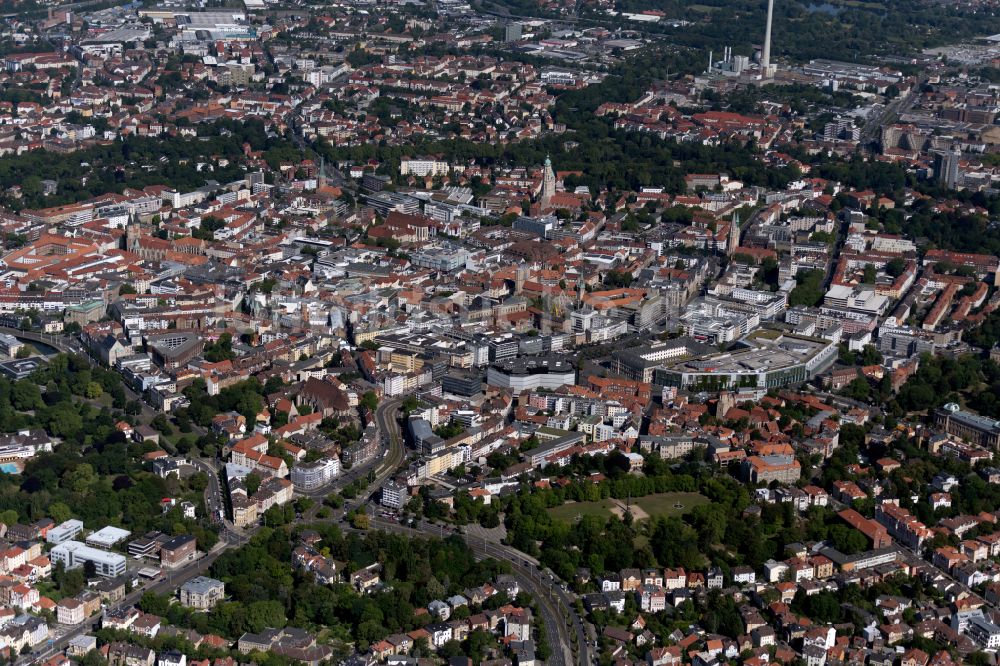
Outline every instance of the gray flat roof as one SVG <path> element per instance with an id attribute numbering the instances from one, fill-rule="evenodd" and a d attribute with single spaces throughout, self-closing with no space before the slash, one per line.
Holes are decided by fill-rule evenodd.
<path id="1" fill-rule="evenodd" d="M 216 579 L 203 576 L 198 576 L 189 580 L 181 586 L 181 589 L 191 592 L 203 594 L 207 593 L 213 589 L 224 586 L 223 582 Z"/>

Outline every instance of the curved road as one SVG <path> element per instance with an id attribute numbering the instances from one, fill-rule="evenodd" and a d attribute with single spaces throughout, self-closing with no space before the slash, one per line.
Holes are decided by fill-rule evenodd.
<path id="1" fill-rule="evenodd" d="M 536 602 L 552 649 L 552 653 L 546 664 L 568 666 L 574 663 L 573 652 L 573 639 L 567 627 L 567 617 L 572 618 L 574 614 L 572 607 L 561 607 L 561 599 L 551 588 L 553 582 L 545 580 L 545 576 L 528 562 L 525 556 L 519 557 L 514 550 L 482 539 L 465 535 L 460 535 L 476 556 L 482 558 L 489 557 L 507 562 L 511 567 L 520 584 L 528 591 Z M 375 518 L 372 522 L 373 528 L 404 535 L 426 537 L 433 534 L 433 526 L 425 523 L 419 524 L 420 530 Z M 582 643 L 581 663 L 588 663 L 586 643 Z"/>
<path id="2" fill-rule="evenodd" d="M 324 497 L 335 491 L 368 474 L 375 468 L 375 478 L 358 497 L 363 501 L 381 486 L 383 482 L 397 470 L 404 457 L 404 449 L 395 415 L 403 401 L 398 397 L 381 402 L 375 413 L 376 428 L 385 441 L 379 451 L 383 457 L 379 463 L 379 454 L 365 462 L 354 466 L 349 470 L 341 474 L 332 482 L 323 487 L 312 490 L 296 491 L 295 494 L 312 498 Z M 350 504 L 357 505 L 361 503 L 354 499 Z"/>
<path id="3" fill-rule="evenodd" d="M 580 664 L 590 664 L 589 649 L 581 620 L 555 581 L 550 578 L 546 581 L 546 576 L 534 566 L 524 564 L 526 560 L 518 561 L 514 551 L 508 547 L 487 541 L 480 541 L 484 554 L 497 559 L 501 559 L 510 563 L 515 571 L 519 571 L 532 589 L 532 594 L 539 602 L 540 607 L 544 605 L 548 606 L 551 620 L 546 619 L 546 628 L 555 625 L 558 638 L 554 643 L 551 634 L 549 642 L 553 649 L 553 656 L 548 662 L 557 663 L 554 658 L 561 652 L 564 656 L 564 663 L 572 665 L 574 652 L 578 655 Z M 477 549 L 475 541 L 466 540 L 475 553 Z M 574 629 L 575 635 L 569 632 L 570 625 Z"/>

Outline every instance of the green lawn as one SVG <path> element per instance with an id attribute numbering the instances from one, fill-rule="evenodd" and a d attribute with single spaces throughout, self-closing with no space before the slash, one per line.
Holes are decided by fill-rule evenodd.
<path id="1" fill-rule="evenodd" d="M 676 492 L 656 494 L 638 498 L 632 500 L 633 509 L 638 519 L 654 516 L 680 516 L 695 506 L 709 503 L 709 499 L 698 493 Z M 626 502 L 608 499 L 592 502 L 571 502 L 548 510 L 553 517 L 564 522 L 575 522 L 584 515 L 592 515 L 604 518 L 611 516 L 614 508 Z"/>
<path id="2" fill-rule="evenodd" d="M 616 505 L 610 500 L 601 500 L 594 502 L 570 502 L 548 510 L 553 517 L 564 522 L 574 522 L 584 515 L 595 515 L 604 518 L 611 516 L 611 508 Z"/>
<path id="3" fill-rule="evenodd" d="M 651 516 L 657 516 L 661 515 L 668 516 L 681 515 L 689 511 L 696 506 L 707 504 L 711 501 L 700 493 L 676 492 L 650 495 L 646 497 L 636 498 L 633 502 Z"/>

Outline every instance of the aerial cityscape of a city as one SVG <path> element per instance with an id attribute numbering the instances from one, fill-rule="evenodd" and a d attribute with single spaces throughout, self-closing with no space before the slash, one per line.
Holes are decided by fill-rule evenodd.
<path id="1" fill-rule="evenodd" d="M 0 0 L 0 666 L 997 666 L 1000 662 L 1000 2 L 993 0 L 451 0 Z"/>

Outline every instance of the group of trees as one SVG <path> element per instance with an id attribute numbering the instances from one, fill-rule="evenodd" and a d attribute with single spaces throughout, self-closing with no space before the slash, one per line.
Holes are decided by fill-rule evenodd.
<path id="1" fill-rule="evenodd" d="M 830 58 L 854 62 L 874 58 L 880 55 L 913 52 L 954 41 L 962 35 L 1000 28 L 1000 18 L 977 11 L 954 7 L 943 8 L 932 3 L 905 3 L 898 0 L 838 5 L 831 12 L 803 0 L 775 6 L 773 42 L 773 56 L 801 61 L 819 58 Z M 766 4 L 747 0 L 707 0 L 700 16 L 680 0 L 668 0 L 651 3 L 646 0 L 625 0 L 616 6 L 623 11 L 630 12 L 653 8 L 663 11 L 670 17 L 689 19 L 689 23 L 676 27 L 666 23 L 643 24 L 643 30 L 667 34 L 673 45 L 687 47 L 701 54 L 712 48 L 718 53 L 726 46 L 733 46 L 735 53 L 751 54 L 753 46 L 758 43 L 765 20 Z M 701 62 L 699 68 L 689 73 L 696 73 L 705 67 Z"/>
<path id="2" fill-rule="evenodd" d="M 905 170 L 897 164 L 875 161 L 866 161 L 856 156 L 844 161 L 829 158 L 825 156 L 815 156 L 806 160 L 815 162 L 813 168 L 817 170 L 819 176 L 860 190 L 867 189 L 886 195 L 902 191 L 904 187 L 915 184 L 915 178 L 907 174 Z"/>
<path id="3" fill-rule="evenodd" d="M 543 563 L 569 581 L 578 567 L 587 567 L 595 574 L 627 567 L 676 566 L 697 570 L 705 567 L 710 561 L 729 565 L 748 564 L 759 567 L 768 559 L 779 554 L 784 545 L 803 539 L 801 527 L 793 512 L 789 513 L 782 507 L 766 507 L 760 518 L 742 516 L 742 511 L 751 503 L 746 487 L 729 477 L 717 477 L 696 462 L 682 465 L 686 473 L 674 474 L 664 465 L 654 464 L 644 477 L 627 475 L 598 484 L 580 483 L 557 489 L 526 489 L 503 500 L 505 522 L 511 544 L 521 550 L 539 556 Z M 571 525 L 554 517 L 549 510 L 570 500 L 593 501 L 603 498 L 638 498 L 649 494 L 673 491 L 699 491 L 711 501 L 707 504 L 693 506 L 682 516 L 655 516 L 641 524 L 629 514 L 604 518 L 585 512 Z"/>
<path id="4" fill-rule="evenodd" d="M 957 393 L 985 381 L 984 368 L 989 367 L 993 376 L 1000 377 L 995 364 L 990 361 L 985 362 L 975 356 L 967 355 L 956 358 L 926 354 L 921 356 L 919 368 L 902 387 L 890 407 L 897 412 L 911 412 L 929 410 L 940 406 L 946 402 L 959 400 Z"/>
<path id="5" fill-rule="evenodd" d="M 1000 254 L 1000 229 L 987 216 L 967 213 L 961 210 L 942 212 L 934 211 L 931 203 L 921 200 L 914 204 L 911 217 L 906 221 L 906 233 L 914 238 L 926 237 L 931 247 L 953 249 L 958 251 L 991 254 Z M 980 199 L 979 204 L 988 210 L 990 218 L 1000 213 L 1000 198 L 995 197 L 984 200 Z"/>
<path id="6" fill-rule="evenodd" d="M 240 166 L 244 143 L 248 143 L 252 149 L 265 151 L 265 159 L 277 163 L 291 152 L 297 160 L 303 156 L 288 136 L 270 136 L 263 121 L 254 119 L 239 121 L 224 119 L 198 125 L 198 137 L 131 137 L 77 151 L 73 159 L 43 150 L 0 157 L 0 188 L 7 189 L 14 185 L 22 186 L 22 198 L 4 198 L 4 204 L 16 209 L 66 204 L 110 192 L 119 192 L 126 187 L 140 188 L 155 184 L 165 184 L 187 192 L 205 185 L 206 173 L 197 169 L 198 162 L 205 162 L 216 165 L 210 177 L 222 182 L 241 178 L 246 174 Z M 44 179 L 57 180 L 58 188 L 55 194 L 43 197 L 40 182 Z M 219 167 L 220 158 L 229 159 L 229 166 Z"/>
<path id="7" fill-rule="evenodd" d="M 971 344 L 986 350 L 990 350 L 1000 344 L 1000 310 L 987 315 L 979 326 L 971 330 L 965 335 L 965 339 Z"/>
<path id="8" fill-rule="evenodd" d="M 883 359 L 882 355 L 874 345 L 869 344 L 864 346 L 860 352 L 851 351 L 846 344 L 839 345 L 839 361 L 845 364 L 850 365 L 870 366 L 881 363 Z"/>
<path id="9" fill-rule="evenodd" d="M 195 238 L 208 241 L 215 241 L 215 232 L 221 229 L 225 226 L 225 222 L 219 218 L 211 215 L 207 215 L 201 219 L 198 227 L 193 230 L 191 235 Z"/>
<path id="10" fill-rule="evenodd" d="M 43 453 L 28 461 L 20 478 L 0 474 L 0 510 L 11 511 L 16 521 L 29 521 L 48 516 L 58 521 L 77 516 L 88 528 L 98 528 L 108 524 L 127 525 L 132 532 L 140 533 L 155 530 L 170 534 L 195 534 L 200 549 L 209 550 L 219 540 L 216 532 L 196 521 L 185 517 L 179 506 L 163 513 L 161 501 L 165 496 L 192 501 L 201 515 L 205 515 L 202 497 L 208 479 L 201 473 L 182 481 L 175 478 L 164 479 L 142 468 L 142 456 L 154 446 L 127 441 L 114 427 L 114 419 L 106 411 L 92 417 L 93 431 L 86 446 L 70 441 L 63 442 L 53 453 Z"/>
<path id="11" fill-rule="evenodd" d="M 825 292 L 823 287 L 825 278 L 824 271 L 819 269 L 812 269 L 807 271 L 801 272 L 796 275 L 796 286 L 789 295 L 789 305 L 792 306 L 802 305 L 811 307 L 819 304 L 823 299 Z"/>
<path id="12" fill-rule="evenodd" d="M 487 528 L 499 527 L 501 521 L 499 506 L 493 505 L 486 505 L 480 500 L 473 500 L 467 492 L 458 492 L 454 498 L 454 521 L 460 524 L 477 523 Z"/>
<path id="13" fill-rule="evenodd" d="M 0 428 L 8 432 L 23 428 L 41 426 L 54 436 L 66 439 L 87 439 L 91 432 L 90 428 L 85 428 L 85 421 L 89 421 L 98 410 L 95 406 L 87 402 L 71 400 L 69 393 L 42 393 L 38 385 L 30 379 L 26 379 L 10 382 L 5 379 L 0 382 Z"/>
<path id="14" fill-rule="evenodd" d="M 279 628 L 289 624 L 315 631 L 325 630 L 331 639 L 366 649 L 368 645 L 392 633 L 410 631 L 431 621 L 429 615 L 417 616 L 414 611 L 433 600 L 441 599 L 487 582 L 506 570 L 503 564 L 489 559 L 477 562 L 471 550 L 456 536 L 444 540 L 412 538 L 380 532 L 343 534 L 333 523 L 300 526 L 297 532 L 288 527 L 261 529 L 248 544 L 220 556 L 210 569 L 210 575 L 225 582 L 229 599 L 207 613 L 196 613 L 155 594 L 145 594 L 140 603 L 143 610 L 163 616 L 173 624 L 235 639 L 245 631 L 257 632 L 267 627 Z M 317 585 L 311 574 L 292 568 L 291 559 L 298 532 L 307 529 L 318 531 L 322 539 L 316 546 L 322 554 L 335 560 L 345 574 L 378 562 L 381 566 L 381 578 L 390 584 L 383 592 L 361 596 L 346 582 L 327 585 Z M 488 642 L 477 636 L 466 646 L 456 644 L 450 648 L 461 655 L 467 647 L 478 654 Z M 510 600 L 502 596 L 490 602 L 491 607 Z"/>
<path id="15" fill-rule="evenodd" d="M 973 253 L 1000 254 L 1000 228 L 989 221 L 1000 214 L 1000 197 L 976 191 L 949 192 L 929 181 L 916 181 L 914 176 L 905 172 L 899 165 L 882 162 L 865 162 L 855 157 L 847 162 L 824 160 L 820 163 L 814 163 L 813 171 L 828 179 L 834 179 L 857 189 L 870 189 L 895 201 L 896 208 L 880 208 L 874 211 L 871 223 L 889 233 L 904 233 L 909 237 L 926 239 L 925 249 L 941 248 Z M 988 214 L 970 213 L 965 205 L 946 210 L 937 209 L 933 202 L 941 197 L 954 198 L 966 204 L 984 209 Z M 902 208 L 904 187 L 913 187 L 929 195 L 916 201 L 906 211 Z M 905 261 L 891 261 L 886 271 L 895 278 L 905 269 Z M 838 210 L 847 203 L 842 192 L 835 198 L 833 209 Z M 948 272 L 945 266 L 939 265 L 935 269 L 941 272 Z"/>
<path id="16" fill-rule="evenodd" d="M 282 383 L 280 378 L 272 378 L 263 384 L 255 378 L 251 378 L 222 389 L 217 395 L 209 395 L 204 380 L 198 379 L 184 389 L 184 394 L 190 401 L 190 406 L 177 410 L 176 415 L 178 419 L 188 419 L 201 426 L 206 427 L 210 425 L 214 416 L 220 413 L 234 411 L 246 418 L 248 423 L 253 423 L 264 406 L 264 397 L 280 389 Z M 224 354 L 226 349 L 231 347 L 219 341 L 213 352 Z"/>
<path id="17" fill-rule="evenodd" d="M 740 113 L 755 114 L 762 111 L 761 102 L 766 101 L 787 104 L 789 114 L 796 116 L 805 115 L 818 108 L 838 107 L 852 108 L 861 104 L 861 99 L 847 90 L 830 91 L 806 84 L 797 84 L 778 86 L 774 84 L 762 86 L 750 85 L 724 97 L 718 95 L 710 90 L 706 90 L 703 99 L 720 106 L 725 103 L 729 110 Z"/>
<path id="18" fill-rule="evenodd" d="M 205 344 L 202 355 L 208 361 L 213 363 L 228 360 L 233 360 L 236 355 L 232 348 L 232 336 L 229 332 L 221 334 L 218 340 L 209 342 Z"/>
<path id="19" fill-rule="evenodd" d="M 454 420 L 441 425 L 434 429 L 434 433 L 439 437 L 446 440 L 461 434 L 466 430 L 465 426 L 459 421 L 454 421 Z"/>
<path id="20" fill-rule="evenodd" d="M 361 436 L 361 432 L 357 425 L 353 422 L 341 423 L 339 419 L 335 417 L 326 417 L 321 422 L 319 428 L 321 432 L 332 440 L 344 446 L 350 443 L 358 441 Z"/>

